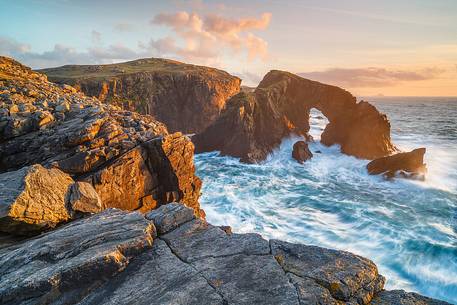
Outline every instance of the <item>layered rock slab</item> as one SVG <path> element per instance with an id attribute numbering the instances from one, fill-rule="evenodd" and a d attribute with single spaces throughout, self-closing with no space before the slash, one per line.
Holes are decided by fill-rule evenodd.
<path id="1" fill-rule="evenodd" d="M 0 250 L 0 304 L 74 304 L 106 280 L 125 269 L 130 259 L 152 246 L 154 231 L 154 226 L 139 213 L 132 213 L 128 214 L 117 210 L 107 210 L 89 218 L 73 222 L 59 229 L 34 239 L 24 242 L 17 248 L 10 251 L 6 248 Z"/>
<path id="2" fill-rule="evenodd" d="M 321 141 L 326 145 L 339 144 L 343 153 L 366 159 L 371 159 L 387 156 L 396 150 L 391 142 L 390 133 L 390 124 L 386 116 L 378 112 L 377 108 L 366 102 L 357 102 L 355 97 L 348 92 L 340 88 L 305 79 L 291 73 L 280 71 L 271 71 L 264 78 L 254 92 L 242 92 L 230 99 L 227 103 L 219 118 L 202 132 L 193 137 L 197 152 L 203 152 L 217 150 L 223 154 L 240 158 L 244 162 L 252 163 L 264 160 L 273 149 L 279 146 L 283 138 L 295 134 L 307 137 L 310 128 L 309 123 L 309 115 L 312 108 L 318 109 L 328 118 L 329 122 L 322 135 Z"/>
<path id="3" fill-rule="evenodd" d="M 383 282 L 377 272 L 376 266 L 368 260 L 346 252 L 276 241 L 267 241 L 256 235 L 230 234 L 196 218 L 191 209 L 181 204 L 173 204 L 160 207 L 146 216 L 149 220 L 139 213 L 111 210 L 75 222 L 31 240 L 21 241 L 14 245 L 0 248 L 0 303 L 5 304 L 157 304 L 306 304 L 369 304 L 373 297 L 374 304 L 447 304 L 414 294 L 394 291 L 380 291 Z"/>
<path id="4" fill-rule="evenodd" d="M 59 83 L 73 85 L 89 96 L 96 96 L 99 100 L 120 106 L 125 109 L 152 115 L 158 120 L 165 123 L 170 131 L 180 131 L 186 133 L 200 132 L 216 119 L 229 98 L 240 91 L 240 79 L 223 71 L 207 67 L 186 64 L 170 60 L 155 58 L 148 58 L 123 63 L 107 65 L 87 65 L 81 66 L 73 65 L 41 70 L 40 71 L 48 76 L 51 81 Z"/>

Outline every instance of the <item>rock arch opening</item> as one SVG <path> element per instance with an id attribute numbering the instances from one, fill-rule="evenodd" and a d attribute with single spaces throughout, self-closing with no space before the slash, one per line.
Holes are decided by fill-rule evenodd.
<path id="1" fill-rule="evenodd" d="M 244 162 L 252 163 L 264 160 L 272 150 L 280 145 L 282 139 L 292 134 L 308 136 L 310 129 L 309 114 L 311 109 L 315 108 L 327 118 L 329 122 L 321 134 L 321 143 L 328 146 L 335 144 L 339 144 L 343 153 L 365 159 L 373 159 L 389 155 L 396 150 L 390 139 L 390 124 L 386 116 L 382 114 L 372 105 L 363 101 L 358 103 L 355 97 L 347 91 L 341 88 L 305 79 L 291 73 L 280 71 L 271 71 L 264 78 L 254 92 L 242 92 L 231 98 L 227 103 L 219 118 L 215 122 L 202 132 L 192 138 L 198 152 L 217 150 L 222 154 L 238 157 Z"/>
<path id="2" fill-rule="evenodd" d="M 308 132 L 308 133 L 314 141 L 319 142 L 320 142 L 322 134 L 324 131 L 329 122 L 329 121 L 325 115 L 319 110 L 315 108 L 311 108 L 309 112 L 309 124 L 310 128 Z"/>

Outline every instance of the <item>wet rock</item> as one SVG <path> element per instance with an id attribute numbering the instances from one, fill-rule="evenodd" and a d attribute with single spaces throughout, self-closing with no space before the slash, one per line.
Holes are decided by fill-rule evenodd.
<path id="1" fill-rule="evenodd" d="M 73 183 L 73 179 L 68 175 L 57 169 L 46 169 L 39 164 L 28 167 L 25 167 L 19 170 L 0 174 L 0 231 L 18 234 L 29 234 L 36 233 L 44 229 L 53 227 L 62 222 L 69 220 L 71 217 L 71 213 L 67 206 L 67 198 L 69 194 L 69 188 Z"/>
<path id="2" fill-rule="evenodd" d="M 73 304 L 82 299 L 95 288 L 122 271 L 127 267 L 132 257 L 136 256 L 152 246 L 154 227 L 138 213 L 127 214 L 121 211 L 108 210 L 86 219 L 75 221 L 59 229 L 22 243 L 18 248 L 8 251 L 8 247 L 0 250 L 0 303 L 5 305 L 14 304 Z"/>
<path id="3" fill-rule="evenodd" d="M 254 92 L 242 92 L 231 98 L 227 103 L 219 118 L 203 131 L 192 137 L 197 152 L 220 151 L 222 155 L 228 155 L 240 158 L 242 162 L 254 163 L 265 159 L 275 148 L 279 146 L 283 138 L 295 134 L 306 137 L 310 129 L 309 120 L 309 113 L 312 108 L 317 108 L 328 118 L 329 123 L 322 134 L 321 142 L 328 146 L 336 144 L 340 145 L 342 152 L 359 158 L 370 159 L 386 156 L 394 152 L 395 148 L 390 139 L 390 124 L 386 116 L 378 112 L 377 108 L 366 102 L 357 103 L 356 98 L 346 91 L 340 88 L 305 79 L 291 73 L 280 71 L 271 71 L 264 78 Z"/>
<path id="4" fill-rule="evenodd" d="M 307 143 L 303 141 L 297 141 L 293 146 L 292 156 L 297 162 L 302 163 L 301 164 L 310 159 L 314 156 L 313 155 L 309 149 Z"/>
<path id="5" fill-rule="evenodd" d="M 186 207 L 181 204 L 175 203 L 170 203 L 165 205 L 164 205 L 155 210 L 151 211 L 145 215 L 146 219 L 153 221 L 159 234 L 164 234 L 169 232 L 175 229 L 179 226 L 196 218 L 192 209 Z"/>
<path id="6" fill-rule="evenodd" d="M 371 304 L 374 305 L 450 305 L 450 303 L 434 299 L 429 298 L 412 292 L 406 292 L 402 290 L 393 290 L 391 291 L 383 291 L 378 294 L 373 300 Z"/>
<path id="7" fill-rule="evenodd" d="M 99 196 L 91 184 L 84 182 L 78 181 L 71 186 L 69 201 L 71 208 L 75 211 L 86 213 L 97 213 L 101 211 L 103 207 L 102 202 Z"/>
<path id="8" fill-rule="evenodd" d="M 367 171 L 372 175 L 384 174 L 387 178 L 391 178 L 398 176 L 405 178 L 424 179 L 424 176 L 427 170 L 424 161 L 424 157 L 426 150 L 425 148 L 419 148 L 412 151 L 403 153 L 399 153 L 389 156 L 377 159 L 374 160 L 367 164 Z"/>
<path id="9" fill-rule="evenodd" d="M 148 58 L 117 64 L 98 66 L 69 66 L 40 70 L 40 72 L 47 74 L 51 81 L 72 85 L 88 95 L 96 97 L 100 100 L 120 107 L 124 109 L 152 115 L 160 121 L 165 123 L 169 130 L 173 132 L 193 133 L 201 131 L 217 118 L 225 103 L 230 97 L 240 91 L 240 79 L 223 71 L 211 68 L 186 64 L 170 60 L 154 58 Z"/>
<path id="10" fill-rule="evenodd" d="M 291 273 L 302 278 L 312 279 L 321 286 L 327 289 L 333 298 L 340 301 L 352 303 L 368 304 L 376 293 L 382 290 L 385 280 L 378 272 L 376 265 L 368 259 L 346 252 L 327 249 L 314 246 L 299 245 L 275 240 L 271 240 L 270 243 L 272 253 L 286 272 Z M 304 285 L 300 287 L 304 290 Z M 319 295 L 323 296 L 320 291 Z"/>

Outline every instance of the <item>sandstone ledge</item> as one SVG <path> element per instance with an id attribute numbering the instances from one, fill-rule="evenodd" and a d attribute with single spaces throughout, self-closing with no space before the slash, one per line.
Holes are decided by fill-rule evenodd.
<path id="1" fill-rule="evenodd" d="M 79 220 L 36 238 L 0 248 L 0 304 L 214 304 L 371 304 L 448 304 L 444 302 L 401 291 L 383 291 L 384 278 L 378 274 L 376 266 L 369 260 L 347 252 L 289 243 L 273 240 L 269 242 L 257 234 L 230 234 L 195 217 L 191 210 L 181 204 L 171 203 L 143 216 L 136 212 L 127 212 L 111 209 L 85 219 Z"/>

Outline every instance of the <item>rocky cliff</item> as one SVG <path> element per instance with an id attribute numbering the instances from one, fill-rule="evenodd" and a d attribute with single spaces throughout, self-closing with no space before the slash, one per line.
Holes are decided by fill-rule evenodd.
<path id="1" fill-rule="evenodd" d="M 125 109 L 152 115 L 158 120 L 165 123 L 170 131 L 180 131 L 186 133 L 200 132 L 216 119 L 229 98 L 240 91 L 240 79 L 220 70 L 213 68 L 191 65 L 164 59 L 149 58 L 118 64 L 90 66 L 66 66 L 41 70 L 51 81 L 63 84 L 69 84 L 79 89 L 87 95 L 96 97 L 100 100 L 115 104 Z"/>
<path id="2" fill-rule="evenodd" d="M 0 249 L 0 303 L 5 305 L 16 304 L 186 304 L 205 304 L 234 305 L 269 304 L 280 305 L 371 304 L 446 305 L 447 303 L 403 291 L 383 291 L 385 279 L 378 272 L 376 265 L 368 259 L 346 252 L 273 240 L 267 241 L 257 234 L 232 234 L 195 217 L 193 211 L 180 204 L 171 203 L 149 213 L 144 216 L 137 212 L 127 212 L 111 209 L 87 218 L 75 221 L 56 230 L 30 240 L 24 240 Z"/>
<path id="3" fill-rule="evenodd" d="M 94 98 L 87 97 L 70 86 L 64 85 L 60 86 L 47 81 L 46 76 L 35 72 L 9 58 L 0 57 L 0 173 L 9 172 L 10 177 L 17 177 L 17 185 L 24 185 L 30 177 L 22 168 L 38 164 L 61 171 L 67 180 L 86 182 L 92 185 L 100 198 L 104 208 L 114 207 L 129 210 L 140 210 L 145 211 L 169 202 L 176 201 L 183 202 L 195 210 L 196 215 L 203 215 L 199 207 L 198 199 L 200 192 L 201 183 L 195 172 L 193 161 L 193 145 L 188 138 L 179 133 L 169 134 L 165 125 L 148 116 L 122 110 L 118 106 L 107 105 Z M 16 226 L 18 222 L 39 223 L 39 227 L 54 226 L 55 222 L 35 213 L 27 203 L 14 205 L 17 201 L 17 197 L 1 201 L 0 222 L 8 223 Z M 0 191 L 2 196 L 7 195 L 6 180 Z M 40 176 L 39 181 L 45 180 L 48 174 Z M 58 218 L 63 221 L 69 217 Z M 20 205 L 25 207 L 17 210 Z"/>
<path id="4" fill-rule="evenodd" d="M 390 125 L 386 116 L 378 112 L 376 108 L 367 102 L 359 102 L 348 92 L 340 88 L 305 79 L 287 72 L 277 71 L 271 71 L 264 78 L 254 92 L 242 92 L 230 99 L 218 119 L 204 131 L 196 135 L 192 138 L 198 152 L 218 150 L 223 154 L 238 157 L 245 162 L 255 162 L 263 160 L 272 150 L 278 146 L 283 138 L 293 134 L 307 136 L 309 129 L 309 114 L 312 107 L 320 110 L 327 118 L 329 122 L 322 135 L 321 141 L 326 145 L 340 144 L 343 153 L 366 159 L 373 159 L 388 155 L 396 150 L 390 139 Z"/>

